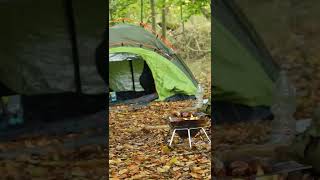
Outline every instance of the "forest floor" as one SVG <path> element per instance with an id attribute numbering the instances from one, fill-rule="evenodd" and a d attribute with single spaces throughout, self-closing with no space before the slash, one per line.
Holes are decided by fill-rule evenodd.
<path id="1" fill-rule="evenodd" d="M 109 175 L 114 179 L 190 179 L 194 178 L 201 179 L 211 179 L 211 145 L 204 143 L 206 139 L 202 140 L 200 136 L 193 138 L 193 142 L 202 144 L 193 144 L 193 149 L 190 150 L 187 140 L 180 145 L 176 136 L 172 150 L 167 145 L 166 138 L 170 137 L 168 128 L 152 129 L 146 129 L 145 126 L 160 127 L 169 123 L 165 120 L 166 116 L 171 114 L 173 110 L 180 110 L 189 106 L 193 103 L 190 101 L 184 101 L 182 102 L 155 102 L 140 109 L 132 109 L 128 106 L 115 106 L 111 108 L 109 115 Z"/>
<path id="2" fill-rule="evenodd" d="M 98 180 L 106 179 L 107 176 L 106 171 L 106 157 L 105 144 L 90 144 L 79 146 L 76 145 L 84 135 L 85 137 L 95 136 L 97 129 L 93 130 L 89 130 L 82 133 L 76 134 L 54 135 L 20 138 L 14 141 L 0 143 L 0 169 L 1 179 L 46 179 L 50 180 L 63 179 L 87 179 Z M 66 147 L 65 141 L 69 142 Z M 101 139 L 105 140 L 105 135 Z"/>

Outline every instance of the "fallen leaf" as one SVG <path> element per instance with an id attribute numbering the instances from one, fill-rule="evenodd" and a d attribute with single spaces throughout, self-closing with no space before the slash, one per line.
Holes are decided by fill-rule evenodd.
<path id="1" fill-rule="evenodd" d="M 194 178 L 201 178 L 201 176 L 199 174 L 195 173 L 194 174 L 193 172 L 189 174 Z"/>
<path id="2" fill-rule="evenodd" d="M 175 164 L 179 164 L 179 162 L 177 157 L 172 158 L 169 162 L 169 165 Z"/>
<path id="3" fill-rule="evenodd" d="M 176 171 L 181 169 L 181 167 L 173 167 L 173 171 Z"/>
<path id="4" fill-rule="evenodd" d="M 171 150 L 167 145 L 163 145 L 165 146 L 162 146 L 162 152 L 165 153 L 170 153 L 171 151 Z"/>
<path id="5" fill-rule="evenodd" d="M 123 169 L 119 171 L 118 174 L 120 175 L 124 174 L 128 172 L 128 169 Z"/>

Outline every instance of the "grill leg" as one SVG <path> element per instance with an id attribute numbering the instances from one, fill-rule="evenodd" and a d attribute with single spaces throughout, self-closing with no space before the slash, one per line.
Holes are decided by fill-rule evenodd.
<path id="1" fill-rule="evenodd" d="M 191 140 L 190 129 L 188 129 L 188 133 L 189 143 L 190 148 L 192 148 L 192 145 L 191 142 L 192 144 Z"/>
<path id="2" fill-rule="evenodd" d="M 204 128 L 201 128 L 206 136 L 210 145 L 211 141 Z"/>
<path id="3" fill-rule="evenodd" d="M 171 144 L 172 144 L 175 133 L 176 129 L 174 129 L 170 140 L 169 146 L 171 146 Z"/>
<path id="4" fill-rule="evenodd" d="M 173 131 L 171 130 L 173 129 L 170 129 L 166 136 L 165 141 L 165 143 L 170 143 L 170 137 Z"/>

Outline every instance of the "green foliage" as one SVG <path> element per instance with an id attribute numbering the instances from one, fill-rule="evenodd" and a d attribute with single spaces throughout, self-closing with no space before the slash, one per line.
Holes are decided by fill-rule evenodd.
<path id="1" fill-rule="evenodd" d="M 138 13 L 140 13 L 140 4 L 137 3 L 141 1 L 135 0 L 110 0 L 109 3 L 109 9 L 111 16 L 110 18 L 114 19 L 123 18 L 130 18 L 133 14 L 135 15 Z"/>
<path id="2" fill-rule="evenodd" d="M 203 12 L 205 11 L 210 13 L 210 1 L 206 0 L 200 0 L 192 1 L 188 0 L 190 1 L 186 1 L 183 6 L 184 8 L 184 12 L 185 16 L 184 17 L 184 21 L 188 20 L 192 15 L 197 15 L 205 13 Z"/>
<path id="3" fill-rule="evenodd" d="M 160 22 L 161 11 L 164 6 L 164 1 L 167 8 L 168 8 L 168 12 L 167 16 L 169 16 L 170 21 L 176 21 L 181 22 L 180 12 L 181 4 L 183 11 L 183 18 L 182 16 L 183 21 L 187 21 L 192 15 L 202 14 L 205 12 L 210 13 L 210 0 L 165 0 L 167 1 L 161 0 L 155 0 L 156 8 L 155 6 L 156 12 L 156 22 Z M 110 0 L 109 3 L 109 8 L 112 19 L 124 18 L 128 18 L 133 19 L 139 21 L 141 16 L 141 0 Z M 144 22 L 151 23 L 151 13 L 150 0 L 143 0 L 143 10 Z"/>

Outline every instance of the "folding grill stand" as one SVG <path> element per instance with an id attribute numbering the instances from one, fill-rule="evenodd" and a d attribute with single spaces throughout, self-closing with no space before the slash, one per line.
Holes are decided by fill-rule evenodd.
<path id="1" fill-rule="evenodd" d="M 186 130 L 188 131 L 188 135 L 189 143 L 190 148 L 192 148 L 192 142 L 190 132 L 191 129 L 200 129 L 200 133 L 202 129 L 203 131 L 206 136 L 208 140 L 209 145 L 211 142 L 211 141 L 204 128 L 202 127 L 193 127 L 191 128 L 174 128 L 170 141 L 169 145 L 170 147 L 173 141 L 174 136 L 176 131 L 182 130 Z"/>

